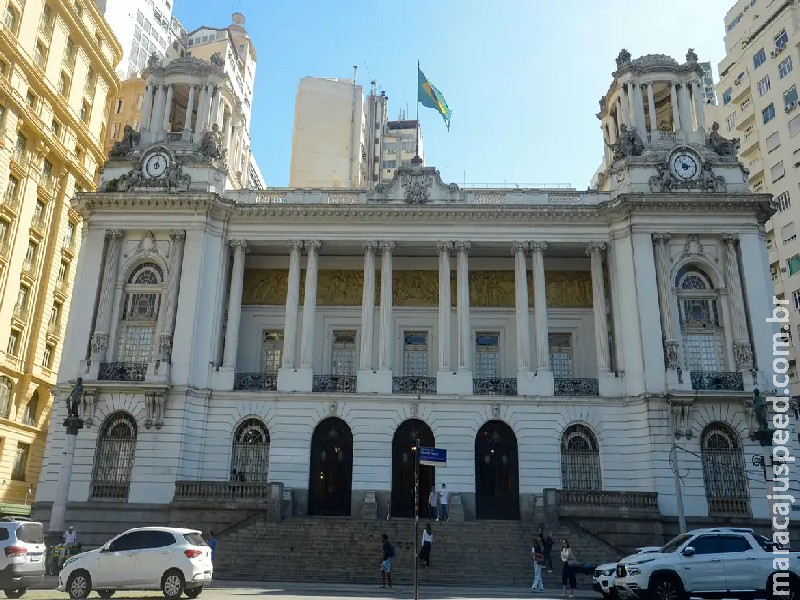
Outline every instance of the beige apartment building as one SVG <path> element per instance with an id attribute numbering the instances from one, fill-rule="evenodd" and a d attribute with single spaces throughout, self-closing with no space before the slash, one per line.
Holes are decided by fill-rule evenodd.
<path id="1" fill-rule="evenodd" d="M 718 106 L 710 111 L 719 123 L 722 135 L 740 140 L 739 157 L 747 169 L 752 192 L 771 192 L 779 210 L 766 225 L 770 268 L 777 297 L 790 301 L 790 335 L 793 341 L 793 352 L 789 373 L 792 382 L 792 396 L 800 394 L 797 378 L 798 341 L 800 337 L 800 179 L 800 113 L 798 107 L 798 84 L 800 80 L 800 25 L 800 4 L 781 0 L 740 0 L 725 16 L 725 36 L 726 56 L 719 65 L 720 80 L 717 86 Z"/>
<path id="2" fill-rule="evenodd" d="M 120 46 L 91 0 L 3 0 L 0 31 L 0 265 L 0 463 L 0 514 L 25 514 L 39 476 L 51 406 L 51 388 L 55 383 L 80 243 L 82 223 L 79 215 L 69 205 L 74 192 L 95 190 L 99 166 L 105 163 L 102 144 L 108 117 L 108 101 L 120 84 L 113 67 L 122 59 Z"/>

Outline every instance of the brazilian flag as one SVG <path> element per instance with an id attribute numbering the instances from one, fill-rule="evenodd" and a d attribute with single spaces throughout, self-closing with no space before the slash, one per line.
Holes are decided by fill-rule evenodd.
<path id="1" fill-rule="evenodd" d="M 435 109 L 441 114 L 449 131 L 451 112 L 441 92 L 431 83 L 428 80 L 418 65 L 418 79 L 419 83 L 418 94 L 418 100 L 423 106 Z"/>

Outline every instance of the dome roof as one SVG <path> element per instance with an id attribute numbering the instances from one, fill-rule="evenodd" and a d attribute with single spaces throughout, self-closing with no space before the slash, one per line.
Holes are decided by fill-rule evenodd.
<path id="1" fill-rule="evenodd" d="M 632 61 L 632 65 L 636 68 L 641 68 L 666 67 L 675 68 L 680 66 L 678 62 L 673 58 L 669 56 L 661 54 L 648 54 Z"/>

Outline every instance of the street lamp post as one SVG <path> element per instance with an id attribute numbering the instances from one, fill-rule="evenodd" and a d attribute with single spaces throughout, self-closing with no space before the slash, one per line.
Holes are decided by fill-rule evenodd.
<path id="1" fill-rule="evenodd" d="M 415 508 L 414 521 L 414 530 L 413 547 L 416 553 L 418 533 L 419 491 L 419 454 L 420 442 L 418 438 L 415 441 L 414 455 L 415 463 L 415 470 L 414 503 Z M 418 578 L 419 557 L 415 555 L 414 568 L 414 600 L 418 600 L 419 585 Z"/>

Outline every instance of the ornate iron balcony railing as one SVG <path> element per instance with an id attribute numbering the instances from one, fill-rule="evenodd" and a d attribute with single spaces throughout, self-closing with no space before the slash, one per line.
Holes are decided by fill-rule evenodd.
<path id="1" fill-rule="evenodd" d="M 690 377 L 693 390 L 730 391 L 744 391 L 743 377 L 741 372 L 707 372 L 691 371 Z"/>
<path id="2" fill-rule="evenodd" d="M 357 389 L 357 376 L 333 375 L 319 375 L 313 377 L 312 390 L 314 392 L 349 393 L 355 393 Z"/>
<path id="3" fill-rule="evenodd" d="M 555 378 L 554 395 L 557 396 L 599 396 L 599 386 L 598 379 L 588 378 Z"/>
<path id="4" fill-rule="evenodd" d="M 253 373 L 235 373 L 234 382 L 234 390 L 254 390 L 277 391 L 277 374 Z"/>
<path id="5" fill-rule="evenodd" d="M 477 395 L 517 395 L 517 379 L 491 378 L 473 379 L 473 393 Z"/>
<path id="6" fill-rule="evenodd" d="M 398 394 L 435 394 L 437 390 L 437 382 L 435 377 L 392 377 L 392 392 Z"/>
<path id="7" fill-rule="evenodd" d="M 144 381 L 147 370 L 147 363 L 138 363 L 117 362 L 113 363 L 101 363 L 99 367 L 98 380 L 115 381 Z"/>

